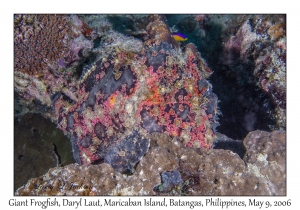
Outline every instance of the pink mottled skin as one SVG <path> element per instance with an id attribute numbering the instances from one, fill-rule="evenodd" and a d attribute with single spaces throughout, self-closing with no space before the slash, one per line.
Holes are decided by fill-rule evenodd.
<path id="1" fill-rule="evenodd" d="M 76 133 L 80 155 L 83 164 L 88 164 L 99 159 L 98 155 L 87 147 L 82 147 L 81 142 L 88 138 L 98 138 L 95 129 L 96 124 L 101 124 L 103 131 L 104 138 L 108 138 L 112 135 L 115 141 L 120 141 L 119 137 L 115 136 L 119 129 L 125 127 L 124 123 L 122 119 L 126 118 L 125 103 L 135 94 L 138 89 L 143 88 L 142 84 L 146 85 L 147 94 L 145 99 L 139 102 L 135 115 L 137 119 L 141 119 L 141 112 L 145 111 L 150 118 L 146 121 L 150 124 L 153 119 L 156 125 L 164 132 L 173 137 L 181 137 L 183 130 L 189 137 L 189 141 L 184 143 L 186 147 L 194 147 L 211 148 L 211 144 L 206 142 L 206 128 L 205 124 L 209 124 L 208 120 L 214 117 L 210 114 L 206 115 L 204 110 L 201 115 L 202 123 L 196 122 L 195 117 L 200 110 L 194 110 L 195 105 L 191 102 L 196 96 L 198 102 L 202 97 L 207 88 L 203 87 L 199 92 L 197 81 L 202 80 L 202 76 L 197 66 L 196 58 L 191 52 L 186 58 L 185 66 L 179 68 L 176 64 L 166 67 L 165 61 L 158 69 L 154 69 L 153 66 L 149 66 L 145 69 L 147 76 L 143 84 L 138 79 L 134 80 L 135 84 L 128 92 L 127 84 L 122 84 L 119 89 L 112 93 L 104 100 L 105 94 L 99 91 L 95 94 L 95 101 L 96 105 L 88 110 L 80 111 L 84 103 L 88 98 L 90 93 L 86 91 L 86 87 L 84 83 L 78 86 L 78 102 L 70 106 L 66 112 L 61 112 L 65 105 L 63 99 L 59 98 L 55 103 L 56 117 L 62 119 L 58 125 L 62 130 L 66 131 L 67 127 L 65 122 L 67 118 L 67 114 L 71 112 L 73 119 L 73 128 L 69 128 L 68 132 Z M 103 79 L 108 68 L 114 63 L 111 61 L 106 63 L 99 67 L 100 71 L 94 74 L 95 81 L 99 82 Z M 120 63 L 126 62 L 128 54 L 120 52 L 117 56 Z M 144 65 L 147 59 L 143 56 L 140 57 L 134 56 L 135 62 Z M 108 139 L 101 139 L 102 144 L 101 149 L 106 148 L 109 143 Z M 169 89 L 167 92 L 160 92 L 161 88 Z M 132 67 L 133 75 L 139 70 Z M 108 135 L 109 128 L 113 132 Z M 99 145 L 92 145 L 97 149 Z M 117 112 L 115 112 L 116 107 L 119 107 Z M 137 127 L 143 127 L 140 123 Z M 204 69 L 209 72 L 211 69 Z M 205 110 L 205 106 L 201 109 Z M 163 85 L 161 83 L 168 83 Z M 117 115 L 111 113 L 118 113 Z M 122 101 L 119 101 L 121 97 Z"/>
<path id="2" fill-rule="evenodd" d="M 77 101 L 72 104 L 66 103 L 61 96 L 55 103 L 56 118 L 61 122 L 57 123 L 61 129 L 72 134 L 76 142 L 80 155 L 81 162 L 89 164 L 104 158 L 107 148 L 111 148 L 122 141 L 124 130 L 128 129 L 128 124 L 133 129 L 142 130 L 141 133 L 163 132 L 173 137 L 177 137 L 188 147 L 194 147 L 211 148 L 211 141 L 207 141 L 209 135 L 213 132 L 210 126 L 213 116 L 205 111 L 206 96 L 208 87 L 204 86 L 199 90 L 198 82 L 205 78 L 201 71 L 212 72 L 207 66 L 203 64 L 199 72 L 199 56 L 194 54 L 193 48 L 187 48 L 185 54 L 180 54 L 181 64 L 177 63 L 178 57 L 172 47 L 164 49 L 152 47 L 156 50 L 144 51 L 148 49 L 144 47 L 140 55 L 130 52 L 120 51 L 114 54 L 112 59 L 108 58 L 102 62 L 95 62 L 92 69 L 76 88 Z M 157 63 L 156 57 L 160 56 L 161 63 Z M 58 78 L 57 83 L 61 83 L 62 79 Z M 130 106 L 128 114 L 126 105 Z M 147 56 L 152 56 L 149 60 Z"/>
<path id="3" fill-rule="evenodd" d="M 200 97 L 205 90 L 198 91 L 196 82 L 201 79 L 199 72 L 195 63 L 195 56 L 191 54 L 187 59 L 187 64 L 183 72 L 187 74 L 196 81 L 195 82 L 193 91 L 194 95 L 190 93 L 184 96 L 179 94 L 178 101 L 174 101 L 173 96 L 180 90 L 174 89 L 174 84 L 179 77 L 178 73 L 178 69 L 176 65 L 171 71 L 171 75 L 169 75 L 165 69 L 156 73 L 151 65 L 147 70 L 151 75 L 146 79 L 146 83 L 149 88 L 151 92 L 150 96 L 145 100 L 140 103 L 137 115 L 139 116 L 141 111 L 144 109 L 148 110 L 149 116 L 155 118 L 159 125 L 165 127 L 165 132 L 171 136 L 181 136 L 181 131 L 185 128 L 190 126 L 191 130 L 189 133 L 190 137 L 190 141 L 185 145 L 191 148 L 195 141 L 199 141 L 201 147 L 206 148 L 210 148 L 212 145 L 205 143 L 205 133 L 206 129 L 204 123 L 212 116 L 203 116 L 203 123 L 197 126 L 193 117 L 195 114 L 192 109 L 191 98 L 195 95 Z M 187 105 L 189 107 L 190 111 L 187 122 L 183 122 L 182 120 L 171 107 L 167 113 L 165 109 L 168 104 L 170 108 L 171 106 L 180 103 L 179 107 L 179 111 L 184 111 L 184 105 Z M 163 95 L 159 94 L 159 86 L 160 82 L 163 78 L 167 78 L 170 85 L 173 89 L 171 94 L 167 93 Z M 155 116 L 151 106 L 158 107 L 158 116 Z M 177 125 L 173 124 L 169 117 L 173 117 L 176 121 Z M 183 87 L 188 88 L 188 84 L 183 82 Z M 165 122 L 161 122 L 158 120 L 162 118 L 166 119 Z"/>

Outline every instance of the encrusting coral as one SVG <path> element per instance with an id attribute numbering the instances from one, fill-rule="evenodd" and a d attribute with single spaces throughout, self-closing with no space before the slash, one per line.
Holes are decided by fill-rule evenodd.
<path id="1" fill-rule="evenodd" d="M 37 106 L 41 105 L 45 107 L 43 111 L 40 111 L 43 115 L 54 120 L 54 116 L 49 109 L 52 104 L 52 98 L 55 93 L 62 92 L 73 100 L 77 100 L 75 90 L 77 85 L 76 78 L 76 73 L 80 60 L 93 48 L 93 44 L 86 32 L 87 28 L 76 16 L 58 15 L 15 15 L 14 24 L 14 80 L 15 90 L 18 94 L 20 98 L 20 103 L 29 107 L 33 104 Z M 83 34 L 87 35 L 84 38 Z"/>
<path id="2" fill-rule="evenodd" d="M 55 64 L 59 59 L 65 56 L 68 50 L 68 46 L 70 27 L 67 17 L 63 15 L 15 15 L 14 26 L 14 44 L 15 48 L 14 50 L 15 56 L 14 65 L 15 71 L 24 73 L 30 75 L 43 76 L 43 69 Z"/>

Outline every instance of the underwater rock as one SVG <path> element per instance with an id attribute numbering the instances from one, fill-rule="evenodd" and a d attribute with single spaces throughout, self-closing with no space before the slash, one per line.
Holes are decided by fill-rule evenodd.
<path id="1" fill-rule="evenodd" d="M 270 194 L 282 195 L 286 195 L 286 135 L 285 131 L 274 131 L 270 133 L 262 131 L 256 131 L 249 133 L 243 141 L 247 151 L 243 159 L 247 164 L 247 173 L 253 173 L 258 177 L 268 186 Z"/>
<path id="2" fill-rule="evenodd" d="M 20 188 L 17 192 L 18 195 L 44 195 L 48 196 L 57 195 L 64 195 L 71 196 L 78 195 L 80 196 L 97 194 L 98 195 L 106 195 L 114 189 L 117 183 L 114 170 L 109 164 L 93 165 L 85 165 L 71 164 L 63 168 L 59 167 L 50 169 L 46 174 L 38 179 L 32 179 L 23 187 L 25 188 Z"/>
<path id="3" fill-rule="evenodd" d="M 115 170 L 108 164 L 104 163 L 96 165 L 83 165 L 73 164 L 63 167 L 52 168 L 43 176 L 31 179 L 23 186 L 16 191 L 16 195 L 199 195 L 211 195 L 209 196 L 222 195 L 286 195 L 286 158 L 285 153 L 286 137 L 284 131 L 274 131 L 270 133 L 262 131 L 255 131 L 250 133 L 243 141 L 247 150 L 243 160 L 235 153 L 228 150 L 218 149 L 213 149 L 209 150 L 184 147 L 174 138 L 170 138 L 167 134 L 161 133 L 154 133 L 148 136 L 151 141 L 151 147 L 143 159 L 139 163 L 135 172 L 131 175 L 127 176 Z M 159 186 L 165 186 L 164 190 L 159 191 Z"/>
<path id="4" fill-rule="evenodd" d="M 173 185 L 177 186 L 181 184 L 182 184 L 183 181 L 182 181 L 180 173 L 176 170 L 169 172 L 163 172 L 161 176 L 162 176 L 163 188 L 163 189 L 167 189 L 169 186 Z"/>
<path id="5" fill-rule="evenodd" d="M 70 140 L 65 136 L 61 130 L 56 127 L 56 124 L 52 123 L 49 119 L 46 119 L 40 115 L 36 114 L 27 113 L 19 120 L 15 118 L 14 125 L 14 188 L 15 190 L 27 182 L 30 178 L 39 176 L 47 172 L 52 167 L 68 165 L 75 162 L 72 155 Z"/>
<path id="6" fill-rule="evenodd" d="M 160 186 L 154 187 L 157 189 L 154 189 L 155 191 L 166 192 L 170 191 L 170 189 L 182 188 L 183 180 L 181 179 L 181 175 L 179 171 L 175 170 L 174 171 L 168 172 L 164 172 L 161 174 L 162 180 L 162 184 L 158 185 Z"/>
<path id="7" fill-rule="evenodd" d="M 276 106 L 275 110 L 272 111 L 272 117 L 275 118 L 277 125 L 272 127 L 271 130 L 280 129 L 285 129 L 286 125 L 286 28 L 286 19 L 285 15 L 275 15 L 271 16 L 265 15 L 260 16 L 255 16 L 247 20 L 241 25 L 237 31 L 225 44 L 222 60 L 224 64 L 232 65 L 236 65 L 244 63 L 253 65 L 250 71 L 253 71 L 253 75 L 257 78 L 257 84 L 261 89 L 267 93 L 269 97 Z M 263 106 L 268 106 L 269 101 L 267 99 Z"/>
<path id="8" fill-rule="evenodd" d="M 214 143 L 213 149 L 219 149 L 230 150 L 233 152 L 238 154 L 240 158 L 243 158 L 245 154 L 246 150 L 242 140 L 234 140 L 224 135 L 217 132 L 216 134 L 217 138 L 217 139 Z"/>
<path id="9" fill-rule="evenodd" d="M 171 33 L 168 26 L 166 24 L 166 20 L 165 16 L 159 15 L 150 15 L 148 18 L 148 22 L 149 22 L 146 28 L 148 34 L 151 40 L 151 42 L 155 42 L 156 44 L 157 45 L 161 45 L 159 44 L 163 42 L 167 43 L 170 43 L 172 39 L 171 38 Z"/>

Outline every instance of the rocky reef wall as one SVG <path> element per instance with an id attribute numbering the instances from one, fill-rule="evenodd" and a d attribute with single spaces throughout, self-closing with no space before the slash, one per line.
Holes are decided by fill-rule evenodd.
<path id="1" fill-rule="evenodd" d="M 213 91 L 213 86 L 208 80 L 213 72 L 194 43 L 179 43 L 171 36 L 174 29 L 168 26 L 166 17 L 162 15 L 136 16 L 131 17 L 114 15 L 15 15 L 14 29 L 15 59 L 14 79 L 17 106 L 15 112 L 20 116 L 27 112 L 40 113 L 54 122 L 70 140 L 74 158 L 77 163 L 61 168 L 50 169 L 48 173 L 38 179 L 32 179 L 17 191 L 17 195 L 285 195 L 285 131 L 268 132 L 256 131 L 250 134 L 242 141 L 229 140 L 217 132 L 220 114 L 218 97 Z M 260 20 L 244 18 L 238 29 L 233 32 L 231 37 L 224 41 L 224 47 L 218 62 L 228 66 L 252 62 L 254 74 L 258 79 L 260 87 L 270 95 L 276 106 L 277 129 L 285 130 L 285 33 L 283 19 L 277 18 L 275 24 L 267 16 Z M 194 16 L 193 22 L 189 17 L 179 21 L 181 29 L 192 32 L 196 29 L 204 33 L 209 16 Z M 59 188 L 62 183 L 70 189 L 73 183 L 82 183 L 88 187 L 83 190 L 68 190 L 62 188 L 54 193 L 47 185 Z M 134 24 L 126 29 L 119 28 L 109 21 L 121 21 L 125 18 L 133 20 Z M 245 115 L 246 130 L 252 131 L 256 115 Z M 276 169 L 276 177 L 271 175 Z M 229 68 L 229 73 L 236 68 Z M 266 21 L 267 26 L 261 29 Z M 39 189 L 32 187 L 40 185 Z"/>

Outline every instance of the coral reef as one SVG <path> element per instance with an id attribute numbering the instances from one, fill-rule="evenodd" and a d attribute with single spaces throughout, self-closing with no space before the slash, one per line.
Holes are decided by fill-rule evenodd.
<path id="1" fill-rule="evenodd" d="M 83 59 L 93 47 L 92 41 L 88 39 L 90 34 L 85 32 L 89 30 L 75 15 L 71 16 L 61 15 L 15 15 L 14 20 L 14 87 L 20 98 L 19 102 L 23 105 L 31 108 L 33 104 L 44 106 L 44 111 L 39 112 L 46 116 L 54 120 L 53 112 L 47 110 L 52 104 L 52 98 L 55 93 L 62 92 L 73 100 L 77 100 L 77 96 L 73 93 L 77 86 L 76 79 L 76 69 L 80 64 L 79 60 Z"/>
<path id="2" fill-rule="evenodd" d="M 123 173 L 133 173 L 135 164 L 145 155 L 149 147 L 148 135 L 154 132 L 164 132 L 173 137 L 178 137 L 185 146 L 210 149 L 215 138 L 214 134 L 218 123 L 217 96 L 213 93 L 211 84 L 205 80 L 212 72 L 193 44 L 189 44 L 182 50 L 173 38 L 163 16 L 157 15 L 149 16 L 146 30 L 148 34 L 144 42 L 134 38 L 128 37 L 109 29 L 97 33 L 96 29 L 85 24 L 76 16 L 63 17 L 71 37 L 67 37 L 64 51 L 68 55 L 62 54 L 40 68 L 39 71 L 43 72 L 43 76 L 39 77 L 27 72 L 22 72 L 19 68 L 15 68 L 15 88 L 21 99 L 27 99 L 29 105 L 32 100 L 38 101 L 49 110 L 48 115 L 71 140 L 74 159 L 80 164 L 92 164 L 109 163 L 116 170 Z M 99 46 L 88 53 L 93 46 L 89 40 L 96 40 L 98 36 L 102 36 Z M 38 34 L 29 38 L 33 41 L 38 41 L 42 34 Z M 80 76 L 76 77 L 76 68 L 82 68 Z M 37 21 L 45 17 L 34 16 Z M 73 62 L 77 60 L 84 60 L 90 58 L 85 62 Z M 46 23 L 45 30 L 52 30 Z M 56 33 L 55 29 L 52 34 L 53 38 L 61 29 Z M 22 25 L 25 21 L 20 20 L 17 24 Z M 160 182 L 159 173 L 156 183 Z M 50 45 L 44 49 L 50 50 Z M 149 154 L 154 153 L 150 149 Z"/>
<path id="3" fill-rule="evenodd" d="M 42 76 L 43 69 L 55 64 L 60 58 L 64 57 L 68 50 L 68 44 L 69 38 L 68 34 L 70 29 L 67 17 L 60 15 L 15 15 L 14 20 L 14 46 L 15 60 L 14 65 L 15 71 L 24 73 L 28 75 Z"/>
<path id="4" fill-rule="evenodd" d="M 178 136 L 186 146 L 201 148 L 211 148 L 214 138 L 215 129 L 218 124 L 217 119 L 218 112 L 216 95 L 212 91 L 212 86 L 205 79 L 212 73 L 193 44 L 187 45 L 183 52 L 172 45 L 173 40 L 167 26 L 161 16 L 155 15 L 149 17 L 150 24 L 146 27 L 149 32 L 149 37 L 144 43 L 139 40 L 112 31 L 102 38 L 99 47 L 93 52 L 98 55 L 93 62 L 88 65 L 84 66 L 76 94 L 78 100 L 70 100 L 62 94 L 56 94 L 52 99 L 55 109 L 55 114 L 59 127 L 69 135 L 73 143 L 74 156 L 77 162 L 85 164 L 107 162 L 111 163 L 112 159 L 107 157 L 113 154 L 120 154 L 114 150 L 123 148 L 132 149 L 137 157 L 145 155 L 138 151 L 146 153 L 148 147 L 146 142 L 139 145 L 131 146 L 124 144 L 131 144 L 129 140 L 133 134 L 137 142 L 142 141 L 144 135 L 156 132 L 165 132 L 172 136 Z M 123 171 L 128 170 L 132 172 L 134 163 L 139 159 L 130 162 L 131 168 L 118 158 L 115 157 L 113 167 Z M 126 153 L 130 152 L 121 150 Z"/>
<path id="5" fill-rule="evenodd" d="M 52 168 L 45 175 L 29 180 L 27 184 L 17 190 L 15 195 L 212 195 L 286 195 L 285 156 L 285 148 L 286 136 L 284 131 L 274 131 L 270 133 L 261 131 L 253 131 L 243 141 L 247 149 L 246 154 L 243 161 L 237 154 L 230 151 L 219 149 L 207 150 L 184 147 L 174 138 L 170 138 L 167 134 L 161 133 L 154 133 L 149 136 L 151 143 L 151 148 L 137 166 L 137 170 L 131 176 L 126 176 L 115 170 L 108 164 L 104 163 L 97 165 L 83 165 L 73 164 L 63 167 Z"/>
<path id="6" fill-rule="evenodd" d="M 212 27 L 216 31 L 207 29 L 214 16 L 202 15 L 192 16 L 186 15 L 178 21 L 178 28 L 188 35 L 189 41 L 198 36 L 189 36 L 195 32 L 211 38 L 207 45 L 217 40 L 207 51 L 203 50 L 199 53 L 197 46 L 203 47 L 198 39 L 197 45 L 190 43 L 179 43 L 170 35 L 177 30 L 175 26 L 170 29 L 164 15 L 135 16 L 103 15 L 15 15 L 15 96 L 17 116 L 29 112 L 38 112 L 51 119 L 71 141 L 73 157 L 77 163 L 62 167 L 51 168 L 45 175 L 29 180 L 27 184 L 17 190 L 16 195 L 286 195 L 285 158 L 285 131 L 275 131 L 271 133 L 260 131 L 251 132 L 244 140 L 234 140 L 216 132 L 219 117 L 218 99 L 207 79 L 213 74 L 203 55 L 219 54 L 218 65 L 222 64 L 227 66 L 225 73 L 237 75 L 239 84 L 252 84 L 256 82 L 272 99 L 276 107 L 276 113 L 271 114 L 277 119 L 277 128 L 285 129 L 285 16 L 238 16 L 235 20 L 237 24 L 226 29 L 232 36 L 223 39 L 223 47 L 218 46 L 223 28 L 219 26 Z M 247 112 L 240 116 L 244 120 L 240 124 L 246 132 L 254 130 L 260 116 L 258 111 L 265 112 L 269 111 L 271 106 L 267 103 L 266 107 L 260 107 L 258 102 L 239 94 L 229 96 L 234 97 L 247 107 Z M 235 121 L 235 117 L 240 114 L 234 110 L 230 120 Z M 241 85 L 241 91 L 246 92 L 247 87 Z M 223 91 L 229 95 L 230 91 L 223 87 Z M 122 22 L 133 23 L 119 26 Z M 229 104 L 233 108 L 239 104 Z M 58 43 L 57 37 L 64 41 Z M 34 51 L 26 50 L 27 46 Z M 253 78 L 248 76 L 254 72 Z M 53 24 L 57 20 L 58 24 Z"/>
<path id="7" fill-rule="evenodd" d="M 286 48 L 285 17 L 284 15 L 270 16 L 256 16 L 249 18 L 225 44 L 224 58 L 224 62 L 236 65 L 236 61 L 246 63 L 244 62 L 253 63 L 253 74 L 258 80 L 257 85 L 269 95 L 272 101 L 277 106 L 271 115 L 276 119 L 277 125 L 271 128 L 272 130 L 277 129 L 285 129 L 286 123 Z M 267 101 L 265 105 L 267 107 Z"/>

